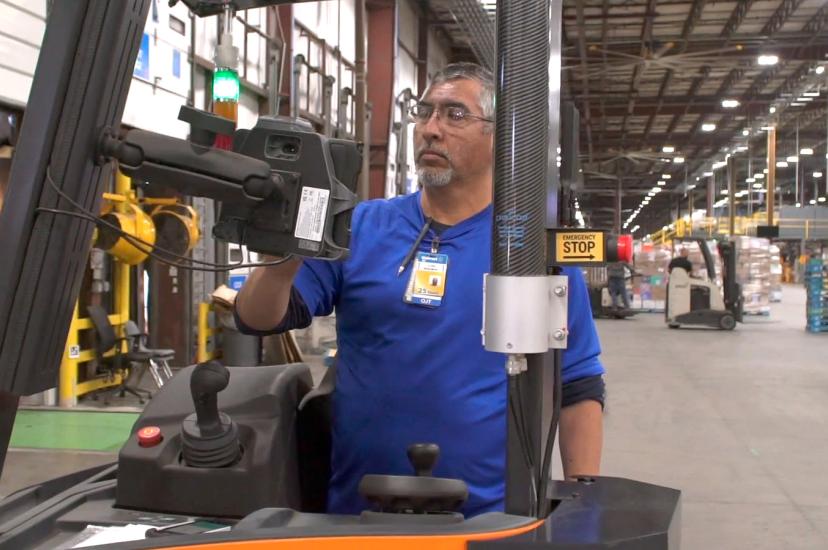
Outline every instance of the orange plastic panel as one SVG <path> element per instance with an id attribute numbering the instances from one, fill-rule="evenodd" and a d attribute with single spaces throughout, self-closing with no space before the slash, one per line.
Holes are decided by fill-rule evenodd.
<path id="1" fill-rule="evenodd" d="M 543 523 L 542 519 L 525 526 L 509 530 L 481 533 L 454 535 L 392 536 L 365 536 L 304 538 L 237 541 L 175 547 L 158 547 L 170 550 L 340 550 L 465 550 L 468 542 L 510 537 L 533 530 Z"/>

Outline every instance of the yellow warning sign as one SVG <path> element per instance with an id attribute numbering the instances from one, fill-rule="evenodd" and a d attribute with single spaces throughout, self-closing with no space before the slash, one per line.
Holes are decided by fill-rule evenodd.
<path id="1" fill-rule="evenodd" d="M 564 231 L 556 231 L 555 264 L 576 263 L 604 263 L 606 254 L 604 232 L 600 231 Z"/>

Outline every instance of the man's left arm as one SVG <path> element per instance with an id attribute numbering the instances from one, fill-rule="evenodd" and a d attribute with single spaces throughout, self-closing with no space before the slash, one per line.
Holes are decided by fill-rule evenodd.
<path id="1" fill-rule="evenodd" d="M 563 273 L 569 276 L 568 316 L 569 333 L 567 349 L 563 353 L 563 363 L 562 367 L 563 399 L 559 429 L 561 456 L 565 478 L 599 474 L 603 437 L 604 369 L 599 360 L 600 346 L 590 307 L 588 293 L 582 272 L 578 269 L 565 269 Z"/>

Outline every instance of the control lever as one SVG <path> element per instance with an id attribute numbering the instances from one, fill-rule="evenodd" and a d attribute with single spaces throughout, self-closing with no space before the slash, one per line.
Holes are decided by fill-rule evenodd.
<path id="1" fill-rule="evenodd" d="M 202 468 L 219 468 L 229 466 L 237 462 L 241 455 L 238 428 L 229 416 L 218 410 L 217 394 L 228 386 L 230 375 L 229 370 L 215 360 L 197 365 L 191 376 L 190 387 L 196 413 L 188 416 L 182 423 L 183 459 L 188 466 Z"/>
<path id="2" fill-rule="evenodd" d="M 439 456 L 440 451 L 439 446 L 433 443 L 418 443 L 409 445 L 407 449 L 407 456 L 418 477 L 429 477 L 433 475 L 433 469 Z"/>
<path id="3" fill-rule="evenodd" d="M 407 456 L 417 476 L 398 475 L 367 474 L 361 479 L 358 489 L 360 495 L 373 504 L 380 512 L 416 514 L 453 513 L 461 507 L 468 497 L 468 488 L 465 482 L 459 479 L 433 477 L 432 472 L 439 455 L 439 446 L 433 443 L 418 443 L 407 446 Z"/>

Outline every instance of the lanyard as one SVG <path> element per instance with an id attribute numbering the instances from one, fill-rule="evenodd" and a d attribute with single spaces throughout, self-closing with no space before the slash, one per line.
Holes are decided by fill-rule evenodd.
<path id="1" fill-rule="evenodd" d="M 414 257 L 419 248 L 419 247 L 430 228 L 432 223 L 432 218 L 426 218 L 426 222 L 417 237 L 413 245 L 406 255 L 401 265 L 399 266 L 397 276 L 401 275 L 404 272 L 408 265 Z M 432 245 L 431 247 L 432 253 L 436 253 L 439 245 L 439 235 L 432 241 Z"/>

